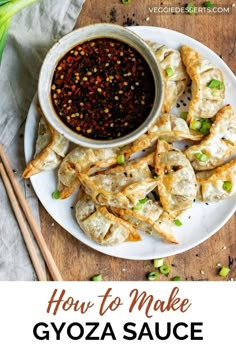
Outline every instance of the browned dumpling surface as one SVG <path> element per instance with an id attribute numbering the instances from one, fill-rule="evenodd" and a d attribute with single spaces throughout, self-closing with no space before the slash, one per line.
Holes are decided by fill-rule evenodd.
<path id="1" fill-rule="evenodd" d="M 236 161 L 235 159 L 231 161 L 209 172 L 209 171 L 197 173 L 197 182 L 199 187 L 198 196 L 199 199 L 205 202 L 217 201 L 225 199 L 232 196 L 236 193 Z"/>
<path id="2" fill-rule="evenodd" d="M 190 102 L 187 121 L 190 122 L 194 120 L 198 120 L 200 118 L 212 118 L 223 105 L 223 103 L 225 96 L 225 92 L 224 79 L 223 74 L 220 69 L 216 68 L 209 60 L 202 57 L 198 52 L 191 48 L 185 45 L 181 46 L 181 55 L 183 62 L 190 77 L 192 81 L 192 99 Z M 212 80 L 216 80 L 223 84 L 218 87 L 214 87 L 210 88 L 209 85 Z"/>
<path id="3" fill-rule="evenodd" d="M 35 156 L 27 165 L 23 173 L 23 177 L 28 178 L 41 172 L 47 170 L 51 170 L 57 168 L 66 154 L 69 147 L 69 143 L 67 139 L 61 134 L 54 130 L 45 119 L 44 117 L 41 117 L 39 123 L 38 130 L 38 134 L 36 142 Z"/>
<path id="4" fill-rule="evenodd" d="M 178 99 L 184 92 L 187 86 L 189 79 L 184 66 L 181 59 L 180 53 L 179 51 L 157 43 L 149 42 L 149 44 L 153 50 L 158 61 L 160 66 L 164 83 L 164 100 L 162 108 L 162 113 L 169 113 L 176 103 Z"/>
<path id="5" fill-rule="evenodd" d="M 129 209 L 112 208 L 112 210 L 125 220 L 129 222 L 138 229 L 143 231 L 156 237 L 161 237 L 165 242 L 176 243 L 176 241 L 172 231 L 173 221 L 166 212 L 163 212 L 163 209 L 159 203 L 150 199 L 146 198 L 145 202 L 142 204 L 139 203 L 140 207 Z"/>
<path id="6" fill-rule="evenodd" d="M 236 146 L 236 123 L 234 113 L 231 105 L 226 105 L 216 114 L 215 120 L 210 129 L 210 134 L 203 139 L 199 144 L 192 146 L 185 150 L 185 154 L 191 163 L 193 167 L 196 171 L 200 171 L 213 169 L 218 166 L 225 162 L 227 158 L 231 156 L 235 150 Z"/>
<path id="7" fill-rule="evenodd" d="M 96 172 L 103 168 L 116 164 L 117 158 L 119 153 L 118 149 L 94 149 L 82 147 L 76 147 L 65 157 L 60 165 L 58 172 L 58 189 L 60 193 L 60 199 L 64 199 L 70 196 L 76 189 L 80 183 L 77 173 L 79 172 L 84 173 L 91 174 Z"/>
<path id="8" fill-rule="evenodd" d="M 155 169 L 157 176 L 158 188 L 158 192 L 163 209 L 172 216 L 175 217 L 179 215 L 185 210 L 191 207 L 197 193 L 197 187 L 195 173 L 189 161 L 181 151 L 174 148 L 166 142 L 159 140 L 157 146 Z"/>
<path id="9" fill-rule="evenodd" d="M 90 195 L 93 201 L 103 206 L 107 206 L 125 208 L 131 208 L 135 206 L 139 200 L 145 198 L 147 194 L 157 186 L 156 180 L 152 178 L 152 175 L 149 166 L 150 162 L 153 163 L 154 154 L 150 154 L 149 156 L 128 162 L 126 165 L 113 168 L 93 176 L 89 176 L 82 173 L 78 173 L 80 181 L 88 195 Z"/>
<path id="10" fill-rule="evenodd" d="M 106 207 L 102 207 L 95 204 L 89 196 L 85 194 L 85 193 L 82 189 L 79 194 L 78 200 L 75 207 L 76 219 L 81 228 L 85 233 L 89 237 L 94 241 L 99 244 L 103 245 L 108 246 L 116 245 L 125 242 L 131 242 L 140 241 L 141 237 L 132 225 L 124 220 L 110 213 Z"/>

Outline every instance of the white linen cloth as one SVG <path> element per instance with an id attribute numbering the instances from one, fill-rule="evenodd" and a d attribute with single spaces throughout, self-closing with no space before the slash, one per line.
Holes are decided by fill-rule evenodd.
<path id="1" fill-rule="evenodd" d="M 53 43 L 73 29 L 85 0 L 41 0 L 17 13 L 12 19 L 0 68 L 0 142 L 4 147 L 8 157 L 25 194 L 26 198 L 37 221 L 39 224 L 38 202 L 29 181 L 22 181 L 21 176 L 25 167 L 24 152 L 23 146 L 24 142 L 24 124 L 29 107 L 37 89 L 38 76 L 43 59 Z M 33 280 L 37 279 L 25 246 L 24 242 L 1 179 L 0 180 L 0 280 Z"/>

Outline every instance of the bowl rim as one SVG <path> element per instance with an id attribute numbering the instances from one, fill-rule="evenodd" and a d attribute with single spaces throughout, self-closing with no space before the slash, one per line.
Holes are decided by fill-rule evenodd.
<path id="1" fill-rule="evenodd" d="M 40 106 L 45 117 L 52 127 L 70 141 L 75 144 L 86 147 L 95 148 L 108 148 L 122 146 L 133 142 L 148 130 L 150 126 L 154 124 L 160 113 L 164 97 L 164 84 L 160 67 L 154 53 L 142 37 L 125 27 L 116 24 L 100 23 L 96 23 L 76 29 L 62 37 L 50 48 L 44 59 L 39 73 L 38 90 L 38 95 Z M 114 33 L 110 33 L 109 29 L 115 31 L 117 35 L 120 33 L 117 40 L 125 43 L 132 47 L 141 54 L 151 70 L 155 86 L 155 90 L 154 103 L 151 111 L 142 124 L 129 134 L 115 139 L 107 140 L 98 140 L 86 137 L 74 131 L 65 124 L 58 116 L 52 104 L 50 97 L 50 90 L 45 89 L 45 81 L 51 88 L 52 77 L 59 60 L 71 49 L 78 44 L 83 43 L 92 39 L 101 38 L 115 38 Z M 107 33 L 106 35 L 95 32 L 93 35 L 81 40 L 79 38 L 79 34 L 94 29 L 98 30 L 106 29 Z M 136 40 L 133 46 L 129 43 L 130 39 L 126 37 L 130 37 Z M 137 46 L 142 47 L 142 52 L 137 48 Z M 60 53 L 56 54 L 59 49 Z M 69 41 L 73 40 L 73 44 Z"/>

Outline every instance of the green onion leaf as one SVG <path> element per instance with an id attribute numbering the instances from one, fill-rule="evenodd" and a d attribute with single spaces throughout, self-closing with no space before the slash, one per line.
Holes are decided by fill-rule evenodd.
<path id="1" fill-rule="evenodd" d="M 209 1 L 207 1 L 203 3 L 203 6 L 207 8 L 213 8 L 215 6 L 213 2 Z"/>
<path id="2" fill-rule="evenodd" d="M 172 77 L 174 75 L 174 71 L 172 67 L 169 67 L 165 70 L 168 77 Z"/>
<path id="3" fill-rule="evenodd" d="M 103 278 L 101 274 L 97 274 L 95 275 L 90 279 L 93 281 L 103 281 Z"/>
<path id="4" fill-rule="evenodd" d="M 60 192 L 57 190 L 55 190 L 52 194 L 52 198 L 56 200 L 58 200 L 60 197 Z"/>
<path id="5" fill-rule="evenodd" d="M 191 15 L 195 15 L 195 11 L 196 5 L 195 7 L 194 3 L 188 3 L 187 5 L 186 3 L 185 9 L 187 13 L 187 14 Z"/>
<path id="6" fill-rule="evenodd" d="M 230 192 L 233 186 L 231 182 L 229 181 L 224 181 L 223 184 L 223 188 L 226 192 Z"/>
<path id="7" fill-rule="evenodd" d="M 146 204 L 148 200 L 148 198 L 146 197 L 142 199 L 140 199 L 138 203 L 142 204 Z"/>
<path id="8" fill-rule="evenodd" d="M 164 264 L 164 260 L 161 258 L 157 259 L 155 259 L 153 260 L 153 264 L 154 268 L 158 268 L 162 266 Z"/>
<path id="9" fill-rule="evenodd" d="M 160 265 L 159 271 L 160 269 L 161 274 L 168 275 L 170 273 L 171 269 L 169 265 L 165 264 L 164 263 L 161 267 Z"/>
<path id="10" fill-rule="evenodd" d="M 131 0 L 121 0 L 122 4 L 127 5 L 129 5 L 131 2 Z"/>
<path id="11" fill-rule="evenodd" d="M 190 124 L 190 129 L 197 131 L 199 131 L 201 127 L 201 125 L 202 125 L 200 120 L 192 120 Z"/>
<path id="12" fill-rule="evenodd" d="M 183 225 L 183 224 L 179 219 L 175 219 L 174 222 L 175 225 L 179 227 Z"/>
<path id="13" fill-rule="evenodd" d="M 176 276 L 172 278 L 171 281 L 181 281 L 181 277 L 180 276 Z"/>
<path id="14" fill-rule="evenodd" d="M 156 271 L 152 272 L 151 272 L 147 274 L 147 279 L 151 281 L 157 280 L 155 279 L 157 278 L 159 273 Z"/>
<path id="15" fill-rule="evenodd" d="M 230 268 L 229 268 L 225 266 L 223 266 L 219 272 L 218 274 L 223 277 L 226 277 L 230 271 Z"/>
<path id="16" fill-rule="evenodd" d="M 189 112 L 184 111 L 180 113 L 180 117 L 185 120 L 187 119 L 188 113 Z"/>
<path id="17" fill-rule="evenodd" d="M 119 155 L 117 157 L 117 164 L 123 165 L 125 162 L 125 155 L 123 154 Z"/>
<path id="18" fill-rule="evenodd" d="M 224 82 L 214 79 L 212 79 L 207 85 L 208 88 L 222 90 L 224 87 Z"/>
<path id="19" fill-rule="evenodd" d="M 0 0 L 0 62 L 2 61 L 1 60 L 6 41 L 8 31 L 11 18 L 14 15 L 19 11 L 25 7 L 30 5 L 35 2 L 40 0 Z"/>
<path id="20" fill-rule="evenodd" d="M 212 124 L 211 121 L 210 121 L 207 119 L 203 119 L 202 121 L 201 128 L 198 130 L 204 135 L 210 134 L 209 133 L 210 129 Z"/>
<path id="21" fill-rule="evenodd" d="M 199 161 L 202 162 L 206 162 L 210 159 L 209 158 L 206 154 L 199 152 L 198 152 L 194 154 L 195 158 Z"/>
<path id="22" fill-rule="evenodd" d="M 134 206 L 132 210 L 136 211 L 140 211 L 143 207 L 143 205 L 142 204 L 138 202 L 136 205 L 137 206 Z"/>

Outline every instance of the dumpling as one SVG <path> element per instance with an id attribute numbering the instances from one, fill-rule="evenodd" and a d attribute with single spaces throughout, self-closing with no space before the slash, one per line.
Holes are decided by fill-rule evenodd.
<path id="1" fill-rule="evenodd" d="M 187 86 L 189 79 L 184 66 L 181 59 L 180 53 L 178 50 L 172 49 L 166 46 L 155 43 L 149 42 L 149 44 L 153 50 L 158 61 L 161 69 L 164 83 L 164 100 L 162 108 L 162 113 L 169 113 L 173 107 L 176 103 L 178 99 L 184 92 Z"/>
<path id="2" fill-rule="evenodd" d="M 131 155 L 148 148 L 155 144 L 158 139 L 163 139 L 168 142 L 172 142 L 184 140 L 198 141 L 202 139 L 202 134 L 196 131 L 189 129 L 189 127 L 185 120 L 172 114 L 162 114 L 157 120 L 155 124 L 151 127 L 149 129 L 147 133 L 141 136 L 132 143 L 127 146 L 122 150 L 126 157 L 130 157 Z"/>
<path id="3" fill-rule="evenodd" d="M 140 159 L 129 162 L 124 166 L 119 166 L 105 171 L 93 176 L 88 176 L 87 174 L 79 173 L 78 174 L 80 181 L 88 195 L 90 195 L 94 202 L 100 204 L 98 205 L 125 208 L 132 208 L 137 204 L 139 200 L 145 198 L 147 194 L 157 186 L 156 180 L 152 178 L 152 175 L 148 165 L 153 164 L 154 154 L 150 154 L 150 155 Z"/>
<path id="4" fill-rule="evenodd" d="M 102 207 L 95 204 L 89 196 L 85 194 L 86 193 L 81 189 L 78 200 L 75 206 L 76 219 L 81 228 L 85 233 L 88 236 L 93 240 L 99 244 L 107 246 L 111 246 L 119 244 L 125 242 L 138 241 L 142 240 L 140 236 L 131 224 L 120 218 L 112 214 L 108 211 L 106 207 Z"/>
<path id="5" fill-rule="evenodd" d="M 192 81 L 192 99 L 190 102 L 187 120 L 189 122 L 196 120 L 200 118 L 212 118 L 223 105 L 223 101 L 225 97 L 225 90 L 224 79 L 223 74 L 220 69 L 216 68 L 210 61 L 204 58 L 196 51 L 185 45 L 181 47 L 181 55 L 183 62 L 190 77 Z"/>
<path id="6" fill-rule="evenodd" d="M 165 211 L 164 213 L 162 208 L 158 202 L 155 202 L 148 198 L 144 204 L 140 204 L 141 208 L 124 209 L 116 208 L 111 209 L 116 213 L 122 218 L 132 224 L 136 228 L 154 236 L 161 237 L 164 241 L 172 243 L 177 243 L 173 234 L 172 227 L 173 221 Z"/>
<path id="7" fill-rule="evenodd" d="M 93 149 L 82 147 L 76 147 L 64 158 L 59 168 L 58 173 L 58 189 L 60 193 L 60 199 L 64 199 L 70 196 L 76 189 L 80 183 L 77 173 L 79 172 L 89 174 L 95 173 L 101 169 L 116 164 L 117 160 L 117 157 L 119 153 L 118 149 Z"/>
<path id="8" fill-rule="evenodd" d="M 176 116 L 172 114 L 163 114 L 157 119 L 156 124 L 151 127 L 148 131 L 148 135 L 152 142 L 157 139 L 161 138 L 169 142 L 180 141 L 186 139 L 194 141 L 202 140 L 202 134 L 196 131 L 190 130 L 185 120 Z"/>
<path id="9" fill-rule="evenodd" d="M 227 105 L 218 112 L 212 125 L 210 129 L 210 134 L 201 141 L 198 145 L 194 145 L 185 150 L 185 154 L 186 156 L 192 164 L 193 168 L 197 171 L 205 170 L 209 170 L 221 165 L 235 150 L 236 146 L 236 126 L 234 113 L 231 105 Z"/>
<path id="10" fill-rule="evenodd" d="M 195 199 L 197 192 L 197 185 L 194 171 L 190 163 L 184 154 L 180 151 L 174 148 L 164 141 L 159 140 L 157 146 L 155 169 L 157 175 L 158 189 L 158 193 L 163 209 L 173 217 L 180 215 L 185 210 L 192 207 L 193 200 Z"/>
<path id="11" fill-rule="evenodd" d="M 236 159 L 229 162 L 215 169 L 215 170 L 197 173 L 197 182 L 199 187 L 198 198 L 205 202 L 218 201 L 230 197 L 236 193 Z"/>
<path id="12" fill-rule="evenodd" d="M 62 160 L 62 159 L 66 154 L 69 148 L 69 142 L 64 136 L 53 129 L 47 122 L 43 117 L 40 118 L 38 129 L 38 136 L 36 142 L 36 149 L 34 158 L 27 165 L 23 173 L 23 178 L 28 178 L 41 172 L 45 170 L 51 170 L 57 168 Z"/>

